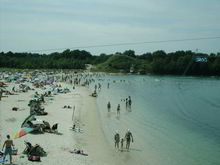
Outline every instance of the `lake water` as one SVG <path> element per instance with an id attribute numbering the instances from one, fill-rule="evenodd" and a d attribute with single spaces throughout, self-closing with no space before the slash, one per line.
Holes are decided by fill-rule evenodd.
<path id="1" fill-rule="evenodd" d="M 122 158 L 129 164 L 169 165 L 220 165 L 220 79 L 216 78 L 175 77 L 163 76 L 148 76 L 125 75 L 121 76 L 106 76 L 101 78 L 102 88 L 97 99 L 97 103 L 104 133 L 113 149 L 114 145 L 113 137 L 116 129 L 118 130 L 121 136 L 124 137 L 126 130 L 130 129 L 134 137 L 134 142 L 129 153 L 126 152 L 122 153 Z M 131 109 L 126 109 L 125 103 L 124 99 L 131 95 L 132 103 Z M 121 107 L 120 116 L 115 115 L 118 103 Z M 111 112 L 107 112 L 107 102 L 111 101 Z M 107 83 L 110 83 L 110 89 L 107 88 Z"/>

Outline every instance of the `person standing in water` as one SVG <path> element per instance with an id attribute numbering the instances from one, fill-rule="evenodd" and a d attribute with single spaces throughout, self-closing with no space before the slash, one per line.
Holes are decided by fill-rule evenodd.
<path id="1" fill-rule="evenodd" d="M 101 90 L 101 85 L 102 84 L 98 83 L 98 89 Z"/>
<path id="2" fill-rule="evenodd" d="M 109 101 L 107 105 L 108 112 L 110 112 L 111 108 L 111 105 Z"/>
<path id="3" fill-rule="evenodd" d="M 121 150 L 123 150 L 123 146 L 124 140 L 125 139 L 121 138 Z"/>
<path id="4" fill-rule="evenodd" d="M 117 115 L 120 115 L 120 104 L 118 104 L 117 109 Z"/>
<path id="5" fill-rule="evenodd" d="M 130 95 L 128 98 L 128 103 L 130 107 L 132 103 Z"/>
<path id="6" fill-rule="evenodd" d="M 134 139 L 133 141 L 133 136 L 129 129 L 128 130 L 125 135 L 126 145 L 126 149 L 129 150 L 130 146 L 130 142 L 132 141 L 133 143 Z"/>
<path id="7" fill-rule="evenodd" d="M 128 99 L 127 97 L 125 101 L 126 103 L 126 110 L 128 107 Z"/>
<path id="8" fill-rule="evenodd" d="M 120 136 L 118 132 L 117 130 L 114 136 L 115 144 L 115 148 L 119 148 Z"/>
<path id="9" fill-rule="evenodd" d="M 5 146 L 5 150 L 3 158 L 3 163 L 5 161 L 5 157 L 9 154 L 10 158 L 10 164 L 12 164 L 12 146 L 14 146 L 13 142 L 10 138 L 10 135 L 7 135 L 7 140 L 4 142 L 2 150 L 3 150 Z"/>

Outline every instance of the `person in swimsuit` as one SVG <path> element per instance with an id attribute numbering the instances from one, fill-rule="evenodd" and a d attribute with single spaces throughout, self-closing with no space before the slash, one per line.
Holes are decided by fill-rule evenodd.
<path id="1" fill-rule="evenodd" d="M 129 150 L 130 146 L 130 142 L 132 141 L 133 142 L 134 141 L 133 138 L 132 134 L 128 128 L 127 134 L 126 132 L 125 136 L 126 144 L 126 149 Z"/>
<path id="2" fill-rule="evenodd" d="M 119 148 L 120 136 L 118 132 L 117 130 L 114 136 L 115 144 L 115 148 Z"/>
<path id="3" fill-rule="evenodd" d="M 110 112 L 111 106 L 110 102 L 108 102 L 107 106 L 108 112 Z"/>
<path id="4" fill-rule="evenodd" d="M 5 146 L 5 150 L 3 158 L 3 163 L 5 161 L 5 157 L 9 154 L 10 158 L 10 162 L 12 165 L 12 146 L 14 146 L 13 142 L 10 138 L 10 135 L 7 135 L 7 140 L 4 142 L 2 150 L 3 150 Z"/>
<path id="5" fill-rule="evenodd" d="M 117 109 L 117 115 L 120 115 L 120 104 L 118 104 Z"/>

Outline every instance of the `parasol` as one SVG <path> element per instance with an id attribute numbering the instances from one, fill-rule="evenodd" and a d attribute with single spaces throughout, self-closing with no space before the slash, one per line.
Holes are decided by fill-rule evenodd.
<path id="1" fill-rule="evenodd" d="M 26 127 L 22 128 L 19 132 L 18 131 L 14 137 L 14 139 L 19 138 L 27 134 L 32 131 L 33 131 L 33 128 L 29 128 Z"/>

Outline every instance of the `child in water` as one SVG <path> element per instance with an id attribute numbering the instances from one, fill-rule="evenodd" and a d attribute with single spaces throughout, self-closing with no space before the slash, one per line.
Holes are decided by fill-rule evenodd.
<path id="1" fill-rule="evenodd" d="M 121 150 L 123 150 L 123 146 L 124 140 L 125 139 L 121 138 Z"/>

